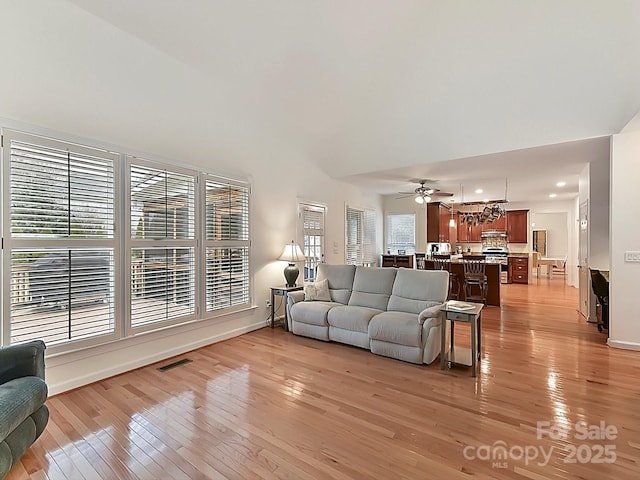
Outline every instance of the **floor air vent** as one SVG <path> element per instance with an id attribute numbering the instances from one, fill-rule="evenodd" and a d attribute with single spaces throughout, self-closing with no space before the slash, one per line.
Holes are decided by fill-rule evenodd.
<path id="1" fill-rule="evenodd" d="M 177 361 L 170 364 L 168 364 L 158 368 L 158 370 L 163 372 L 172 369 L 192 362 L 192 360 L 186 358 Z"/>

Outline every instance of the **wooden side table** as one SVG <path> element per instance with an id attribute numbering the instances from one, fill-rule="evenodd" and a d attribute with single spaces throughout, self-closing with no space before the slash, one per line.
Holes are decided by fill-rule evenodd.
<path id="1" fill-rule="evenodd" d="M 298 285 L 291 287 L 284 285 L 283 286 L 271 287 L 271 297 L 270 301 L 271 305 L 270 327 L 274 328 L 275 324 L 275 296 L 282 296 L 284 301 L 284 330 L 288 331 L 287 304 L 287 296 L 289 292 L 303 290 L 304 287 L 302 285 Z"/>
<path id="2" fill-rule="evenodd" d="M 476 377 L 477 363 L 481 355 L 481 315 L 484 305 L 479 303 L 463 302 L 464 303 L 473 306 L 473 309 L 464 310 L 452 308 L 450 305 L 454 302 L 447 302 L 442 310 L 441 343 L 441 361 L 440 368 L 444 369 L 446 363 L 470 366 L 472 370 L 472 376 Z M 454 336 L 454 330 L 455 322 L 460 322 L 469 323 L 471 328 L 471 348 L 455 347 Z M 450 348 L 448 354 L 446 351 L 446 340 L 447 320 L 451 321 L 450 336 Z"/>

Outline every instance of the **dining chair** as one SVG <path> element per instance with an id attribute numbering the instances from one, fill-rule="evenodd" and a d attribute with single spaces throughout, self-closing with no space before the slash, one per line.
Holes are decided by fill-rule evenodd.
<path id="1" fill-rule="evenodd" d="M 434 269 L 439 270 L 445 270 L 449 272 L 449 290 L 448 299 L 459 299 L 461 291 L 461 283 L 458 275 L 451 271 L 451 254 L 433 254 L 432 258 L 434 265 Z"/>
<path id="2" fill-rule="evenodd" d="M 488 282 L 486 274 L 486 264 L 484 255 L 464 255 L 462 259 L 463 263 L 465 295 L 465 300 L 486 303 L 486 298 Z"/>

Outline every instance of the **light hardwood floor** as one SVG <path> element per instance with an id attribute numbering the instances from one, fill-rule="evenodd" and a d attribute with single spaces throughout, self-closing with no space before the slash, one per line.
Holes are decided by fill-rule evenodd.
<path id="1" fill-rule="evenodd" d="M 577 289 L 562 286 L 562 278 L 540 279 L 539 285 L 503 285 L 503 308 L 487 307 L 483 317 L 483 351 L 479 375 L 474 380 L 463 366 L 441 372 L 438 362 L 425 367 L 377 356 L 361 349 L 294 336 L 281 330 L 267 328 L 183 355 L 193 362 L 163 373 L 157 369 L 163 362 L 50 398 L 51 419 L 44 433 L 6 478 L 11 479 L 211 479 L 390 479 L 523 478 L 640 479 L 640 353 L 607 348 L 606 336 L 580 318 L 576 311 Z M 610 430 L 608 439 L 581 439 L 577 421 L 590 426 L 605 424 Z M 537 435 L 538 422 L 571 429 L 563 436 L 549 437 L 546 429 Z M 487 459 L 502 446 L 507 449 L 505 459 Z M 456 326 L 456 340 L 465 341 L 464 328 Z M 614 463 L 595 463 L 615 456 Z M 524 451 L 536 459 L 519 458 Z M 551 454 L 548 462 L 542 458 L 542 452 Z"/>

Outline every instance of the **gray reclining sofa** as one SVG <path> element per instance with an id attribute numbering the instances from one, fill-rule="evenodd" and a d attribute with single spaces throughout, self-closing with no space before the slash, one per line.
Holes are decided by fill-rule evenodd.
<path id="1" fill-rule="evenodd" d="M 288 310 L 289 328 L 295 334 L 326 341 L 335 341 L 368 349 L 373 353 L 417 364 L 434 362 L 440 352 L 440 310 L 447 297 L 449 282 L 449 272 L 422 270 L 319 264 L 316 282 L 327 280 L 331 301 L 305 301 L 304 291 L 288 293 Z"/>

